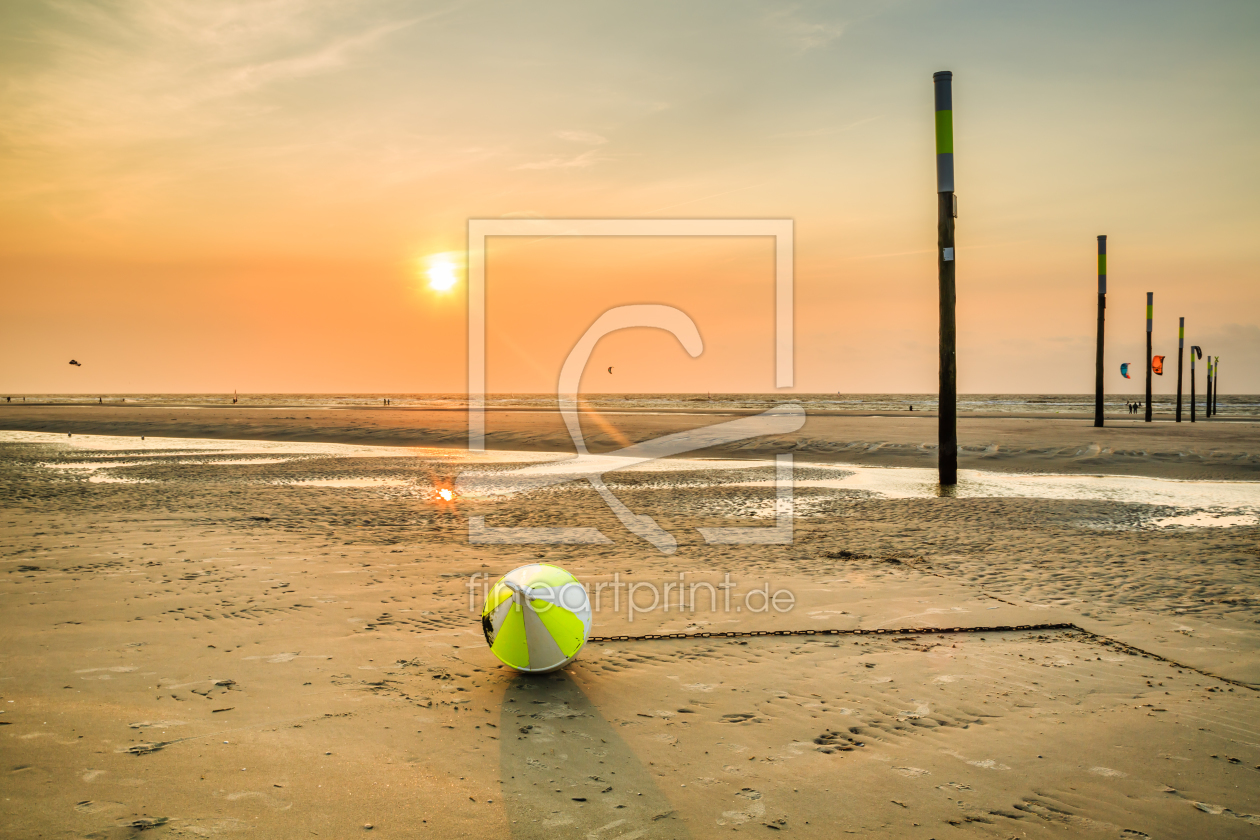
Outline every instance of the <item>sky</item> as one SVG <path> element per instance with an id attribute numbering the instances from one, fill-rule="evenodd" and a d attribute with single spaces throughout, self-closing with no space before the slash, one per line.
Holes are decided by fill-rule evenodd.
<path id="1" fill-rule="evenodd" d="M 1222 359 L 1222 393 L 1260 393 L 1260 3 L 1242 2 L 931 0 L 872 2 L 394 2 L 390 0 L 164 0 L 23 2 L 0 4 L 0 393 L 293 392 L 463 392 L 467 381 L 466 223 L 473 218 L 787 218 L 795 223 L 795 392 L 932 392 L 938 375 L 932 72 L 954 71 L 959 389 L 966 393 L 1091 393 L 1096 309 L 1095 236 L 1109 235 L 1107 391 L 1137 396 L 1143 381 L 1120 378 L 1121 361 L 1142 370 L 1146 292 L 1155 292 L 1155 354 L 1167 354 L 1172 375 L 1157 377 L 1156 392 L 1174 392 L 1177 317 L 1186 317 L 1187 341 Z M 637 302 L 676 305 L 696 322 L 706 349 L 693 360 L 667 332 L 639 329 L 612 334 L 598 345 L 581 387 L 590 392 L 773 392 L 773 241 L 765 238 L 507 238 L 491 239 L 487 251 L 487 385 L 494 392 L 553 392 L 566 354 L 603 310 Z M 427 272 L 444 261 L 455 267 L 453 288 L 434 290 Z"/>

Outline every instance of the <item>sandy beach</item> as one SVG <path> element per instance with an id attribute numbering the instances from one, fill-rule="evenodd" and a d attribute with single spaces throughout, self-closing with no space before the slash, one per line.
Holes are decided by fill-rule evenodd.
<path id="1" fill-rule="evenodd" d="M 556 3 L 279 0 L 35 2 L 3 6 L 0 250 L 0 840 L 701 840 L 796 837 L 823 840 L 1260 840 L 1260 251 L 1255 110 L 1260 3 Z"/>
<path id="2" fill-rule="evenodd" d="M 0 837 L 499 837 L 696 838 L 786 832 L 815 837 L 1252 837 L 1260 827 L 1260 631 L 1256 631 L 1260 489 L 1237 481 L 1256 477 L 1255 424 L 1126 424 L 1095 431 L 1076 420 L 963 420 L 964 468 L 1003 471 L 1106 472 L 1144 478 L 1051 499 L 1018 483 L 1010 496 L 954 498 L 888 491 L 903 465 L 931 465 L 930 421 L 890 418 L 812 418 L 798 440 L 795 533 L 791 545 L 709 545 L 696 527 L 773 524 L 772 442 L 730 460 L 671 464 L 605 476 L 618 498 L 677 537 L 678 552 L 667 556 L 628 532 L 588 485 L 576 482 L 509 497 L 437 497 L 465 469 L 512 471 L 567 449 L 554 415 L 491 416 L 493 451 L 479 458 L 460 451 L 463 415 L 391 411 L 318 412 L 168 411 L 104 407 L 4 411 L 0 472 L 4 488 L 0 732 L 6 778 Z M 728 583 L 729 604 L 701 589 L 689 606 L 638 610 L 604 599 L 595 613 L 597 635 L 1072 625 L 1054 630 L 704 638 L 590 643 L 569 669 L 543 678 L 514 675 L 487 650 L 479 623 L 481 587 L 518 564 L 559 563 L 588 583 Z M 608 538 L 602 545 L 469 545 L 469 516 L 499 527 L 594 526 Z M 606 449 L 714 418 L 620 414 L 589 423 Z M 1190 478 L 1175 488 L 1189 501 L 1140 502 L 1151 482 Z M 792 593 L 789 610 L 767 609 L 753 590 Z M 844 463 L 865 465 L 863 487 L 846 486 Z"/>

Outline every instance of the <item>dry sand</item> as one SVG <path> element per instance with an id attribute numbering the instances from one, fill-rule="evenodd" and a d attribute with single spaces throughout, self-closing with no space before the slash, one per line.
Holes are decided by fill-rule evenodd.
<path id="1" fill-rule="evenodd" d="M 290 412 L 166 411 L 107 407 L 0 412 L 4 427 L 76 432 L 76 438 L 0 440 L 0 528 L 2 837 L 495 837 L 696 838 L 781 832 L 809 837 L 1255 837 L 1260 830 L 1259 526 L 1154 528 L 1176 508 L 1102 499 L 882 498 L 864 492 L 802 488 L 793 545 L 712 546 L 698 537 L 697 525 L 768 524 L 769 489 L 744 480 L 769 478 L 769 467 L 610 474 L 609 485 L 634 512 L 649 515 L 679 538 L 678 553 L 667 557 L 628 533 L 588 486 L 573 484 L 509 498 L 440 500 L 433 493 L 467 464 L 456 452 L 238 447 L 79 439 L 87 431 L 195 437 L 457 445 L 463 416 L 416 412 Z M 1064 622 L 1087 630 L 595 642 L 562 674 L 523 678 L 503 668 L 485 647 L 466 581 L 537 560 L 559 563 L 588 581 L 734 581 L 732 611 L 670 608 L 628 618 L 603 602 L 596 633 L 991 626 Z M 1101 432 L 1074 420 L 964 420 L 965 466 L 1227 479 L 1256 477 L 1255 424 L 1146 425 L 1118 422 Z M 793 449 L 802 460 L 926 465 L 932 426 L 916 418 L 819 418 Z M 482 514 L 495 526 L 593 525 L 611 542 L 585 546 L 468 545 L 467 518 Z M 493 442 L 505 449 L 565 449 L 553 417 L 492 418 Z M 614 415 L 602 444 L 612 447 L 713 418 Z M 765 583 L 796 596 L 790 612 L 749 614 L 742 597 Z"/>

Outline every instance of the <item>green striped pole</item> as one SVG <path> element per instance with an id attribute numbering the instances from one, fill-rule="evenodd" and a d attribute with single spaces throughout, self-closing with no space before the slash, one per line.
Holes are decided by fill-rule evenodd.
<path id="1" fill-rule="evenodd" d="M 938 211 L 939 345 L 938 469 L 940 485 L 951 486 L 957 483 L 957 403 L 955 248 L 955 209 L 952 110 L 952 71 L 941 71 L 933 74 L 935 97 L 935 122 Z"/>
<path id="2" fill-rule="evenodd" d="M 1104 344 L 1106 293 L 1106 235 L 1097 235 L 1098 282 L 1097 321 L 1095 388 L 1095 410 L 1094 427 L 1104 427 Z"/>
<path id="3" fill-rule="evenodd" d="M 1184 317 L 1180 317 L 1179 322 L 1178 351 L 1178 369 L 1177 390 L 1176 413 L 1176 422 L 1180 423 L 1182 420 L 1182 387 L 1184 343 Z"/>
<path id="4" fill-rule="evenodd" d="M 1145 422 L 1152 422 L 1152 357 L 1153 353 L 1152 346 L 1153 318 L 1153 292 L 1147 292 L 1146 329 L 1146 356 L 1147 360 L 1146 371 L 1146 393 Z"/>

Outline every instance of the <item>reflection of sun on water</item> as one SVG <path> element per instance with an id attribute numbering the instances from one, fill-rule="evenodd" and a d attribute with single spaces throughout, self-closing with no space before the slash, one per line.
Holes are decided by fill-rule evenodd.
<path id="1" fill-rule="evenodd" d="M 446 488 L 442 488 L 437 491 L 437 495 L 444 501 L 451 501 L 453 498 L 453 493 L 451 489 Z"/>

